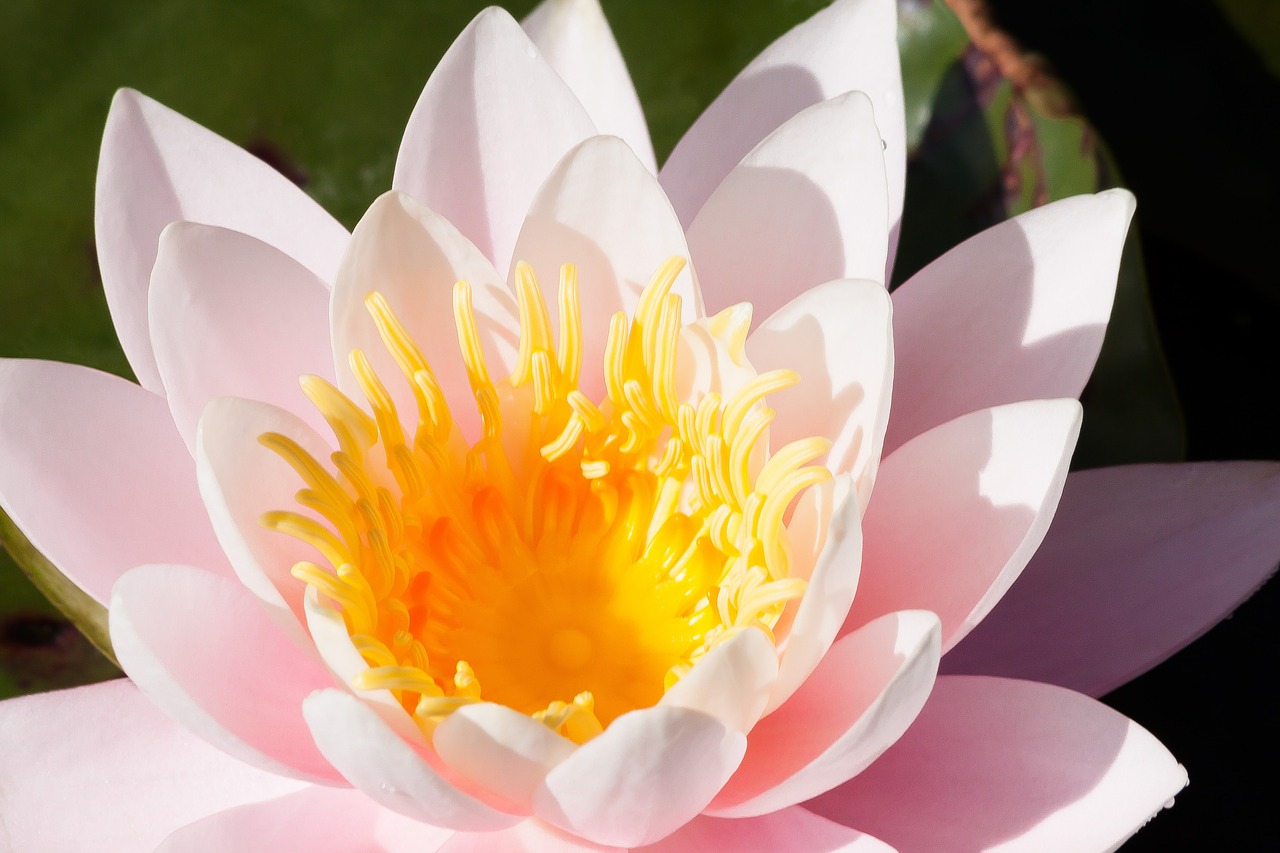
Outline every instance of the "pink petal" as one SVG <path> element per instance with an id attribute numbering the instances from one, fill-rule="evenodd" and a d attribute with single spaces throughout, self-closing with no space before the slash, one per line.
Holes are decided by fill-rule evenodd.
<path id="1" fill-rule="evenodd" d="M 317 652 L 337 683 L 346 686 L 352 685 L 357 676 L 371 668 L 351 639 L 351 634 L 339 609 L 326 598 L 321 597 L 316 588 L 307 588 L 305 596 L 306 623 Z M 427 740 L 412 718 L 389 689 L 360 690 L 359 697 L 401 738 L 417 747 L 428 749 Z"/>
<path id="2" fill-rule="evenodd" d="M 864 281 L 833 281 L 804 292 L 763 322 L 747 340 L 747 356 L 759 372 L 785 367 L 796 371 L 801 377 L 800 385 L 770 397 L 770 405 L 778 413 L 768 432 L 774 446 L 815 435 L 827 437 L 833 442 L 826 464 L 837 475 L 852 471 L 863 508 L 870 498 L 889 416 L 894 367 L 891 301 L 881 284 Z"/>
<path id="3" fill-rule="evenodd" d="M 453 769 L 510 805 L 512 810 L 527 814 L 531 812 L 535 792 L 549 771 L 575 751 L 576 745 L 531 717 L 501 705 L 486 702 L 463 706 L 442 720 L 434 732 L 432 742 L 441 759 Z"/>
<path id="4" fill-rule="evenodd" d="M 328 286 L 307 268 L 272 246 L 238 232 L 180 221 L 162 231 L 149 300 L 152 347 L 173 416 L 189 448 L 194 448 L 196 427 L 206 403 L 220 396 L 236 396 L 261 400 L 308 414 L 313 423 L 324 424 L 300 390 L 297 379 L 304 374 L 316 374 L 332 379 L 332 361 L 328 332 Z"/>
<path id="5" fill-rule="evenodd" d="M 320 750 L 348 781 L 382 806 L 420 821 L 456 830 L 491 831 L 514 825 L 520 818 L 496 810 L 455 787 L 430 766 L 414 749 L 384 723 L 376 712 L 358 698 L 342 691 L 331 689 L 315 693 L 304 702 L 304 715 Z"/>
<path id="6" fill-rule="evenodd" d="M 755 725 L 766 708 L 778 675 L 778 656 L 773 644 L 762 631 L 748 630 L 716 646 L 695 664 L 692 670 L 666 692 L 659 702 L 661 707 L 678 707 L 696 710 L 720 720 L 726 728 L 746 733 Z"/>
<path id="7" fill-rule="evenodd" d="M 683 230 L 657 180 L 622 141 L 612 137 L 593 137 L 570 151 L 542 185 L 523 224 L 513 258 L 532 264 L 554 317 L 561 264 L 576 264 L 581 293 L 585 392 L 597 398 L 603 391 L 602 364 L 610 317 L 620 309 L 632 314 L 641 292 L 656 270 L 672 256 L 689 257 Z M 682 323 L 691 323 L 703 315 L 701 299 L 690 268 L 685 267 L 672 289 L 683 301 Z"/>
<path id="8" fill-rule="evenodd" d="M 323 782 L 342 781 L 317 750 L 301 715 L 301 701 L 315 690 L 333 685 L 328 672 L 283 634 L 253 596 L 238 582 L 185 566 L 143 566 L 126 573 L 114 587 L 109 615 L 113 648 L 123 668 L 149 699 L 186 727 L 229 754 L 272 773 Z"/>
<path id="9" fill-rule="evenodd" d="M 174 425 L 164 399 L 126 380 L 79 366 L 40 361 L 0 360 L 0 505 L 42 554 L 97 601 L 107 602 L 112 584 L 128 569 L 145 562 L 192 562 L 229 573 L 200 500 L 190 458 Z"/>
<path id="10" fill-rule="evenodd" d="M 200 489 L 219 541 L 241 582 L 264 603 L 277 624 L 303 648 L 311 645 L 303 626 L 303 596 L 306 586 L 290 574 L 292 566 L 300 560 L 317 560 L 316 549 L 288 535 L 266 529 L 260 521 L 264 513 L 277 510 L 302 511 L 294 496 L 305 485 L 300 476 L 278 455 L 259 443 L 259 436 L 272 431 L 293 440 L 317 460 L 325 461 L 334 450 L 322 437 L 294 415 L 269 404 L 235 398 L 220 398 L 207 406 L 201 419 L 197 437 L 197 464 Z"/>
<path id="11" fill-rule="evenodd" d="M 656 173 L 657 167 L 643 111 L 624 61 L 598 0 L 543 0 L 523 22 L 522 26 L 543 57 L 569 86 L 582 104 L 600 133 L 622 138 L 651 173 Z"/>
<path id="12" fill-rule="evenodd" d="M 747 740 L 741 733 L 727 730 L 716 718 L 686 708 L 656 707 L 626 713 L 613 721 L 605 732 L 585 744 L 549 773 L 535 796 L 536 816 L 562 829 L 599 844 L 628 847 L 656 842 L 683 825 L 704 809 L 741 761 Z"/>
<path id="13" fill-rule="evenodd" d="M 143 697 L 128 680 L 122 679 L 74 689 L 34 695 L 0 702 L 0 828 L 7 850 L 47 853 L 76 853 L 86 850 L 150 850 L 175 828 L 214 812 L 297 790 L 301 783 L 263 773 L 211 747 L 170 720 Z"/>
<path id="14" fill-rule="evenodd" d="M 626 853 L 622 848 L 601 846 L 559 831 L 536 820 L 527 820 L 511 828 L 493 833 L 457 833 L 438 853 L 524 853 Z"/>
<path id="15" fill-rule="evenodd" d="M 916 722 L 889 752 L 854 780 L 808 804 L 815 811 L 837 821 L 866 830 L 904 850 L 922 853 L 997 849 L 1011 853 L 1048 853 L 1114 849 L 1169 803 L 1187 781 L 1186 772 L 1149 732 L 1112 710 L 1084 696 L 1055 686 L 996 678 L 943 676 Z"/>
<path id="16" fill-rule="evenodd" d="M 767 316 L 807 289 L 835 279 L 856 278 L 884 282 L 889 226 L 881 136 L 872 115 L 871 101 L 861 92 L 851 92 L 804 109 L 763 140 L 723 179 L 688 227 L 688 241 L 704 292 L 713 311 L 745 299 L 753 303 L 759 317 Z"/>
<path id="17" fill-rule="evenodd" d="M 906 158 L 904 107 L 897 46 L 896 6 L 893 0 L 838 0 L 777 40 L 752 61 L 708 108 L 683 137 L 663 167 L 661 178 L 683 223 L 689 224 L 721 181 L 759 141 L 804 108 L 856 89 L 867 94 L 874 107 L 876 121 L 885 143 L 883 154 L 889 189 L 889 223 L 897 223 L 901 216 Z"/>
<path id="18" fill-rule="evenodd" d="M 948 650 L 983 619 L 1018 576 L 1042 540 L 1056 508 L 1080 426 L 1081 410 L 1076 400 L 1029 400 L 965 415 L 919 436 L 885 459 L 864 523 L 865 546 L 860 587 L 843 630 L 855 628 L 886 612 L 907 608 L 932 609 L 942 621 L 943 650 Z"/>
<path id="19" fill-rule="evenodd" d="M 148 286 L 161 231 L 172 221 L 187 220 L 234 229 L 262 240 L 292 257 L 322 280 L 331 281 L 346 244 L 347 231 L 295 185 L 259 159 L 155 101 L 130 89 L 116 92 L 104 132 L 97 179 L 95 217 L 98 257 L 106 296 L 120 340 L 131 365 L 144 387 L 159 392 L 163 388 L 153 355 L 148 323 Z"/>
<path id="20" fill-rule="evenodd" d="M 1077 196 L 1048 204 L 986 230 L 943 255 L 893 293 L 896 368 L 894 408 L 885 445 L 886 454 L 930 428 L 981 408 L 1027 399 L 1079 396 L 1097 359 L 1113 300 L 1121 251 L 1134 206 L 1133 196 L 1124 190 L 1111 190 L 1092 196 Z"/>
<path id="21" fill-rule="evenodd" d="M 214 851 L 238 851 L 303 850 L 312 853 L 434 853 L 454 835 L 453 831 L 418 822 L 380 807 L 362 793 L 351 789 L 309 788 L 271 800 L 239 806 L 207 817 L 173 832 L 155 853 L 210 853 Z"/>
<path id="22" fill-rule="evenodd" d="M 785 638 L 776 685 L 767 707 L 767 713 L 777 709 L 797 690 L 827 653 L 845 621 L 859 583 L 863 544 L 859 506 L 849 477 L 845 476 L 835 482 L 830 517 L 822 548 L 807 579 L 809 586 L 789 622 L 790 607 L 776 627 L 778 638 Z"/>
<path id="23" fill-rule="evenodd" d="M 1108 692 L 1159 663 L 1224 618 L 1274 572 L 1280 552 L 1280 465 L 1266 461 L 1128 466 L 1071 473 L 1059 509 L 1045 539 L 1017 583 L 981 625 L 946 658 L 946 670 L 1047 680 L 1094 696 Z"/>
<path id="24" fill-rule="evenodd" d="M 644 853 L 736 853 L 748 850 L 769 851 L 773 853 L 896 853 L 890 846 L 870 836 L 821 817 L 800 807 L 791 807 L 770 814 L 744 819 L 725 819 L 702 816 L 692 821 L 664 840 L 652 846 L 643 848 Z"/>
<path id="25" fill-rule="evenodd" d="M 837 642 L 803 686 L 778 710 L 761 721 L 749 736 L 747 753 L 738 771 L 712 803 L 709 813 L 726 817 L 747 817 L 770 813 L 803 801 L 838 786 L 866 768 L 901 736 L 923 707 L 934 680 L 941 650 L 938 618 L 925 611 L 906 611 L 883 616 Z"/>
<path id="26" fill-rule="evenodd" d="M 507 269 L 519 226 L 540 183 L 568 150 L 597 131 L 578 99 L 506 11 L 492 7 L 481 12 L 453 43 L 433 72 L 409 120 L 400 149 L 393 182 L 394 188 L 409 194 L 456 225 L 500 269 Z"/>
<path id="27" fill-rule="evenodd" d="M 333 291 L 331 307 L 332 343 L 340 387 L 355 401 L 365 401 L 348 361 L 351 350 L 362 349 L 392 396 L 402 419 L 412 432 L 419 418 L 411 387 L 384 344 L 364 300 L 373 291 L 381 292 L 430 364 L 450 404 L 452 415 L 465 434 L 475 437 L 479 419 L 462 360 L 454 314 L 454 284 L 461 279 L 470 282 L 482 340 L 496 376 L 513 361 L 518 343 L 518 324 L 514 300 L 490 262 L 449 221 L 408 196 L 391 191 L 375 201 L 356 228 Z"/>

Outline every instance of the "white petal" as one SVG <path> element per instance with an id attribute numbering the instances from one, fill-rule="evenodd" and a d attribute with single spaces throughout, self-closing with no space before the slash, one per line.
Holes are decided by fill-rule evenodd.
<path id="1" fill-rule="evenodd" d="M 587 111 L 599 133 L 621 137 L 651 173 L 658 171 L 641 105 L 619 49 L 598 0 L 544 0 L 521 24 L 546 60 L 569 86 Z"/>
<path id="2" fill-rule="evenodd" d="M 1121 251 L 1134 206 L 1133 196 L 1124 190 L 1111 190 L 1097 195 L 1068 198 L 1040 207 L 986 230 L 946 253 L 894 291 L 895 401 L 885 446 L 886 454 L 934 426 L 979 409 L 1027 399 L 1079 396 L 1095 364 L 1111 310 Z"/>
<path id="3" fill-rule="evenodd" d="M 747 630 L 716 646 L 695 665 L 690 672 L 668 690 L 659 702 L 659 706 L 689 708 L 719 719 L 728 729 L 746 733 L 753 727 L 764 711 L 778 675 L 778 657 L 775 648 L 763 631 Z"/>
<path id="4" fill-rule="evenodd" d="M 803 686 L 779 710 L 764 719 L 749 736 L 747 753 L 739 770 L 712 804 L 709 814 L 737 817 L 765 814 L 808 799 L 843 783 L 867 767 L 905 732 L 924 705 L 935 678 L 941 651 L 938 618 L 925 611 L 905 611 L 881 617 L 837 642 Z"/>
<path id="5" fill-rule="evenodd" d="M 889 221 L 896 224 L 901 216 L 906 160 L 905 123 L 897 40 L 895 0 L 839 0 L 782 36 L 753 60 L 729 85 L 685 134 L 663 167 L 661 178 L 682 221 L 689 224 L 721 181 L 758 142 L 804 108 L 853 90 L 862 91 L 870 97 L 885 145 L 883 155 L 889 189 Z"/>
<path id="6" fill-rule="evenodd" d="M 307 627 L 320 657 L 340 685 L 351 686 L 358 675 L 371 668 L 351 640 L 350 632 L 340 612 L 312 587 L 305 592 L 304 603 Z M 385 689 L 359 691 L 358 697 L 379 716 L 384 724 L 406 741 L 425 749 L 427 742 L 417 725 L 391 692 Z"/>
<path id="7" fill-rule="evenodd" d="M 847 476 L 835 482 L 832 510 L 822 549 L 808 579 L 808 585 L 791 622 L 779 621 L 779 637 L 785 635 L 785 645 L 781 658 L 777 683 L 768 705 L 767 713 L 781 706 L 806 679 L 827 653 L 845 621 L 859 584 L 863 544 L 859 504 Z"/>
<path id="8" fill-rule="evenodd" d="M 747 355 L 759 372 L 781 368 L 793 369 L 800 375 L 800 385 L 770 397 L 770 405 L 778 413 L 768 432 L 774 446 L 811 436 L 824 436 L 833 442 L 826 464 L 835 474 L 852 473 L 863 509 L 869 500 L 879 462 L 890 411 L 894 366 L 894 348 L 892 336 L 892 302 L 880 284 L 864 281 L 834 281 L 805 292 L 763 322 L 747 340 Z"/>
<path id="9" fill-rule="evenodd" d="M 388 727 L 374 711 L 358 698 L 337 690 L 325 690 L 314 694 L 304 702 L 304 713 L 320 750 L 351 783 L 381 805 L 426 823 L 458 830 L 491 831 L 512 825 L 520 819 L 496 810 L 456 788 L 429 765 L 425 759 Z"/>
<path id="10" fill-rule="evenodd" d="M 643 848 L 644 853 L 738 853 L 745 850 L 768 851 L 772 853 L 896 853 L 888 845 L 866 834 L 818 816 L 799 806 L 752 818 L 726 819 L 700 816 L 657 844 Z"/>
<path id="11" fill-rule="evenodd" d="M 52 362 L 2 359 L 0 369 L 0 506 L 41 553 L 98 602 L 108 602 L 112 584 L 127 570 L 148 561 L 190 563 L 231 574 L 200 501 L 191 461 L 163 398 L 121 378 L 79 366 Z"/>
<path id="12" fill-rule="evenodd" d="M 238 851 L 303 850 L 310 853 L 434 853 L 456 834 L 450 830 L 427 825 L 382 808 L 360 792 L 350 788 L 338 789 L 313 787 L 277 798 L 228 809 L 183 827 L 167 837 L 155 853 L 213 853 L 217 851 Z"/>
<path id="13" fill-rule="evenodd" d="M 739 764 L 747 742 L 743 734 L 728 730 L 712 716 L 684 708 L 656 707 L 626 713 L 613 721 L 604 733 L 589 741 L 549 773 L 535 796 L 536 816 L 562 829 L 602 845 L 635 846 L 660 840 L 701 812 Z"/>
<path id="14" fill-rule="evenodd" d="M 304 374 L 317 374 L 332 379 L 328 326 L 328 285 L 282 251 L 245 234 L 216 227 L 183 222 L 171 224 L 161 235 L 159 251 L 152 274 L 149 306 L 152 346 L 173 416 L 189 448 L 194 448 L 197 422 L 206 404 L 217 397 L 234 396 L 260 400 L 302 412 L 314 426 L 324 423 L 299 389 L 298 378 Z"/>
<path id="15" fill-rule="evenodd" d="M 855 278 L 884 282 L 889 228 L 881 138 L 867 96 L 853 91 L 800 111 L 756 146 L 721 182 L 689 225 L 688 240 L 704 294 L 713 310 L 747 299 L 763 318 L 806 290 L 834 279 Z"/>
<path id="16" fill-rule="evenodd" d="M 492 7 L 481 12 L 453 43 L 433 72 L 409 120 L 397 160 L 393 185 L 449 219 L 500 269 L 507 269 L 518 229 L 539 184 L 568 150 L 597 131 L 577 98 L 506 11 Z"/>
<path id="17" fill-rule="evenodd" d="M 347 231 L 295 185 L 258 158 L 155 101 L 130 89 L 117 91 L 107 121 L 100 154 L 95 203 L 95 227 L 98 256 L 105 291 L 119 339 L 140 382 L 149 389 L 162 392 L 161 378 L 154 362 L 148 324 L 148 286 L 161 231 L 171 222 L 185 220 L 226 227 L 255 237 L 283 251 L 326 282 L 331 282 L 347 240 Z"/>
<path id="18" fill-rule="evenodd" d="M 374 290 L 382 294 L 432 367 L 450 404 L 451 414 L 464 433 L 474 437 L 480 423 L 460 353 L 453 307 L 455 282 L 466 279 L 471 285 L 478 326 L 494 375 L 502 375 L 502 365 L 511 363 L 518 344 L 515 302 L 490 263 L 449 221 L 408 196 L 391 191 L 374 202 L 356 228 L 333 290 L 331 307 L 332 341 L 339 386 L 355 401 L 365 401 L 349 364 L 351 350 L 362 349 L 395 401 L 399 413 L 411 434 L 419 418 L 410 385 L 384 344 L 364 300 Z"/>
<path id="19" fill-rule="evenodd" d="M 950 649 L 971 630 L 1009 589 L 1043 539 L 1058 503 L 1081 421 L 1080 405 L 1071 399 L 1032 401 L 1001 406 L 964 416 L 920 436 L 884 460 L 876 489 L 863 523 L 865 546 L 860 586 L 844 628 L 853 629 L 887 612 L 904 609 L 928 609 L 937 613 L 943 624 L 943 651 Z"/>
<path id="20" fill-rule="evenodd" d="M 529 716 L 495 703 L 478 703 L 464 706 L 446 717 L 434 730 L 433 743 L 440 758 L 454 770 L 504 800 L 514 812 L 531 813 L 535 793 L 548 772 L 576 750 L 576 745 Z"/>
<path id="21" fill-rule="evenodd" d="M 313 691 L 331 685 L 333 680 L 317 661 L 297 648 L 239 582 L 186 566 L 144 566 L 129 571 L 114 587 L 109 615 L 113 649 L 126 672 L 149 699 L 201 737 L 239 759 L 273 773 L 330 783 L 341 779 L 317 751 L 301 716 L 301 701 Z"/>
<path id="22" fill-rule="evenodd" d="M 516 244 L 514 259 L 529 262 L 538 276 L 553 317 L 559 317 L 555 309 L 561 264 L 572 263 L 577 266 L 582 308 L 584 392 L 597 399 L 603 391 L 602 364 L 610 317 L 619 310 L 632 314 L 642 290 L 657 269 L 672 256 L 688 258 L 689 252 L 682 228 L 658 182 L 623 142 L 613 137 L 593 137 L 569 152 L 538 191 Z M 682 298 L 682 322 L 690 323 L 702 315 L 702 305 L 691 267 L 684 268 L 671 290 Z"/>
<path id="23" fill-rule="evenodd" d="M 1004 853 L 1077 853 L 1081 851 L 1112 851 L 1163 808 L 1187 783 L 1187 773 L 1149 732 L 1100 703 L 1062 688 L 1038 683 L 986 677 L 941 676 L 919 718 L 895 746 L 855 779 L 806 806 L 832 819 L 865 829 L 908 852 L 943 853 L 959 850 L 983 850 Z"/>
<path id="24" fill-rule="evenodd" d="M 0 702 L 0 827 L 0 837 L 14 853 L 81 853 L 86 850 L 121 851 L 151 850 L 172 830 L 217 811 L 297 791 L 304 783 L 262 772 L 223 753 L 182 728 L 148 701 L 126 678 L 73 689 L 37 694 Z"/>
<path id="25" fill-rule="evenodd" d="M 302 627 L 304 583 L 293 577 L 290 570 L 297 561 L 318 559 L 316 549 L 290 536 L 262 527 L 261 516 L 268 511 L 300 510 L 294 495 L 306 484 L 282 458 L 258 442 L 261 435 L 270 432 L 281 434 L 297 443 L 315 459 L 325 463 L 333 448 L 316 432 L 291 413 L 265 403 L 234 398 L 221 398 L 208 405 L 203 413 L 197 435 L 197 472 L 201 494 L 221 546 L 244 585 L 265 604 L 279 626 L 304 648 L 311 644 Z"/>
<path id="26" fill-rule="evenodd" d="M 1275 572 L 1280 549 L 1280 464 L 1273 462 L 1210 462 L 1206 463 L 1135 465 L 1074 472 L 1068 476 L 1059 508 L 1045 538 L 1020 577 L 999 604 L 944 661 L 943 671 L 1007 676 L 1053 683 L 1099 697 L 1161 662 L 1225 618 Z"/>

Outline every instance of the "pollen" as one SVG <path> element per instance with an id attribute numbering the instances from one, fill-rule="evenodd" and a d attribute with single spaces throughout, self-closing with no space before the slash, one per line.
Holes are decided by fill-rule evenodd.
<path id="1" fill-rule="evenodd" d="M 380 377 L 359 349 L 348 360 L 363 399 L 357 402 L 318 376 L 303 376 L 301 387 L 332 429 L 338 450 L 319 460 L 282 434 L 266 433 L 259 441 L 289 463 L 301 480 L 295 506 L 264 514 L 261 524 L 314 546 L 316 559 L 295 564 L 291 572 L 341 615 L 354 646 L 368 666 L 352 683 L 357 690 L 389 690 L 425 732 L 462 705 L 488 700 L 519 710 L 578 743 L 595 736 L 622 713 L 653 705 L 715 646 L 742 631 L 761 631 L 771 639 L 781 616 L 805 591 L 805 581 L 793 576 L 785 520 L 798 495 L 832 476 L 817 460 L 829 450 L 826 440 L 813 437 L 770 449 L 768 396 L 799 382 L 794 371 L 754 372 L 711 390 L 681 392 L 682 347 L 681 298 L 671 290 L 685 263 L 674 257 L 656 270 L 631 317 L 620 311 L 610 321 L 603 361 L 604 397 L 594 401 L 578 387 L 584 355 L 578 277 L 572 264 L 560 268 L 556 333 L 532 267 L 518 263 L 515 278 L 520 324 L 518 353 L 508 375 L 496 377 L 483 349 L 469 283 L 455 284 L 453 307 L 459 347 L 480 421 L 478 438 L 464 438 L 431 366 L 383 295 L 372 291 L 364 302 L 401 376 Z M 699 324 L 741 366 L 750 306 L 736 306 Z M 407 383 L 417 413 L 398 412 L 387 381 Z"/>

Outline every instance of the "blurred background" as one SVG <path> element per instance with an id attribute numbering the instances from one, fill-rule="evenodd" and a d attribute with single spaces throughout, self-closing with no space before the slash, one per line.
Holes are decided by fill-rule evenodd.
<path id="1" fill-rule="evenodd" d="M 1120 184 L 1135 191 L 1140 211 L 1126 251 L 1113 323 L 1085 400 L 1085 428 L 1073 467 L 1174 460 L 1280 459 L 1274 398 L 1280 386 L 1280 281 L 1274 262 L 1280 228 L 1280 4 L 1272 0 L 989 0 L 899 0 L 911 159 L 897 282 L 980 228 L 1056 198 Z M 131 85 L 254 152 L 298 183 L 349 227 L 389 184 L 404 121 L 437 59 L 483 3 L 386 0 L 375 5 L 289 0 L 242 4 L 204 0 L 117 0 L 111 4 L 7 0 L 0 9 L 0 356 L 54 358 L 130 375 L 113 333 L 96 269 L 92 227 L 94 173 L 102 126 L 113 90 Z M 1271 849 L 1276 790 L 1280 588 L 1272 583 L 1198 642 L 1104 700 L 1153 731 L 1189 769 L 1191 786 L 1124 850 Z M 602 0 L 643 102 L 659 159 L 738 70 L 777 36 L 825 5 L 827 0 L 737 0 L 732 4 L 670 0 Z M 118 673 L 0 553 L 0 698 L 115 677 Z M 518 18 L 534 6 L 528 1 L 507 4 Z"/>

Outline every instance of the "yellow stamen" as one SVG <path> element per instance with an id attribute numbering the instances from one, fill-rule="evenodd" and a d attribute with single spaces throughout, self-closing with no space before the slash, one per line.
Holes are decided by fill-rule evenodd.
<path id="1" fill-rule="evenodd" d="M 764 372 L 738 387 L 681 400 L 677 384 L 682 302 L 673 289 L 685 262 L 675 257 L 657 269 L 630 317 L 620 311 L 611 318 L 603 355 L 604 400 L 592 400 L 578 388 L 584 354 L 577 270 L 569 263 L 559 269 L 558 337 L 534 269 L 518 262 L 514 276 L 521 335 L 511 374 L 495 381 L 484 350 L 469 283 L 454 286 L 454 315 L 459 347 L 483 431 L 470 447 L 461 442 L 437 375 L 386 297 L 374 291 L 364 300 L 385 346 L 401 371 L 418 410 L 411 438 L 389 390 L 363 351 L 350 353 L 350 367 L 368 411 L 317 376 L 302 377 L 302 387 L 334 432 L 339 449 L 323 463 L 286 436 L 267 433 L 259 440 L 289 463 L 303 481 L 297 509 L 266 513 L 262 524 L 314 546 L 319 559 L 297 563 L 291 572 L 339 612 L 367 668 L 353 679 L 357 690 L 389 690 L 425 731 L 464 704 L 491 700 L 522 711 L 577 742 L 587 741 L 623 712 L 653 704 L 716 645 L 748 629 L 771 635 L 784 610 L 805 593 L 805 582 L 791 576 L 786 514 L 801 492 L 831 477 L 815 460 L 829 449 L 821 438 L 793 442 L 769 456 L 766 397 L 799 381 L 791 370 Z M 736 306 L 705 322 L 735 364 L 746 367 L 744 344 L 751 306 Z"/>

